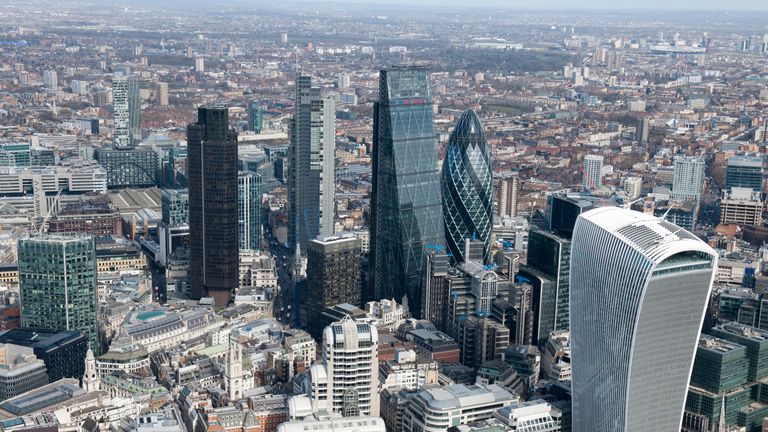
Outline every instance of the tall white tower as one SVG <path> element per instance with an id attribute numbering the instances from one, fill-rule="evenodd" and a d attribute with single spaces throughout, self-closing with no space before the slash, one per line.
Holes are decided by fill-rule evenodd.
<path id="1" fill-rule="evenodd" d="M 602 183 L 603 155 L 586 155 L 584 159 L 583 168 L 583 176 L 582 185 L 584 190 L 595 190 L 599 189 Z"/>
<path id="2" fill-rule="evenodd" d="M 357 322 L 347 316 L 340 321 L 327 326 L 323 333 L 323 357 L 327 370 L 328 411 L 341 414 L 345 417 L 352 417 L 364 415 L 379 416 L 378 378 L 378 333 L 376 327 L 368 323 Z"/>
<path id="3" fill-rule="evenodd" d="M 680 431 L 685 402 L 695 354 L 717 264 L 717 253 L 694 235 L 668 222 L 643 213 L 615 207 L 602 207 L 581 214 L 577 219 L 572 240 L 570 278 L 570 319 L 572 366 L 573 432 L 650 431 Z"/>
<path id="4" fill-rule="evenodd" d="M 229 394 L 230 400 L 234 401 L 238 400 L 242 397 L 243 389 L 242 352 L 242 346 L 237 339 L 235 331 L 233 331 L 229 337 L 229 347 L 227 357 L 227 361 L 225 373 L 226 386 Z"/>
<path id="5" fill-rule="evenodd" d="M 100 378 L 97 373 L 94 354 L 90 348 L 88 348 L 85 360 L 85 371 L 82 380 L 82 388 L 88 393 L 101 390 L 101 385 Z"/>

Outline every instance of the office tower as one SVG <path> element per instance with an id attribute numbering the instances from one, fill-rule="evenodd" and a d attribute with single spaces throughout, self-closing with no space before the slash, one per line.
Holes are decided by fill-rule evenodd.
<path id="1" fill-rule="evenodd" d="M 747 188 L 751 188 L 755 191 L 762 192 L 763 188 L 764 166 L 763 156 L 755 156 L 733 156 L 728 159 L 726 175 L 726 189 L 736 187 Z"/>
<path id="2" fill-rule="evenodd" d="M 639 123 L 637 130 L 636 139 L 642 143 L 647 143 L 649 139 L 650 129 L 651 128 L 650 123 L 650 119 L 646 118 L 642 118 Z"/>
<path id="3" fill-rule="evenodd" d="M 338 75 L 337 83 L 337 87 L 340 89 L 345 89 L 350 87 L 351 83 L 350 74 L 346 72 L 343 72 Z"/>
<path id="4" fill-rule="evenodd" d="M 307 290 L 303 298 L 305 305 L 307 322 L 311 328 L 321 322 L 321 315 L 325 309 L 343 303 L 347 303 L 359 307 L 361 303 L 361 241 L 357 238 L 349 234 L 315 239 L 309 242 L 307 248 Z"/>
<path id="5" fill-rule="evenodd" d="M 107 173 L 107 188 L 144 187 L 150 187 L 158 184 L 158 154 L 153 149 L 145 147 L 137 148 L 105 148 L 96 150 L 95 158 Z"/>
<path id="6" fill-rule="evenodd" d="M 764 207 L 760 191 L 749 188 L 737 187 L 724 190 L 720 203 L 721 207 L 720 214 L 720 223 L 725 224 L 736 224 L 742 226 L 748 225 L 761 226 L 763 219 L 763 209 Z"/>
<path id="7" fill-rule="evenodd" d="M 600 188 L 602 184 L 603 155 L 587 155 L 584 157 L 582 187 L 585 190 L 596 190 Z"/>
<path id="8" fill-rule="evenodd" d="M 291 142 L 289 150 L 288 201 L 288 244 L 292 249 L 298 244 L 304 251 L 308 241 L 319 236 L 329 236 L 333 234 L 334 212 L 335 140 L 335 106 L 332 98 L 321 98 L 319 87 L 313 87 L 311 77 L 300 75 L 296 78 L 295 112 L 290 127 Z"/>
<path id="9" fill-rule="evenodd" d="M 255 100 L 249 102 L 248 109 L 248 130 L 252 131 L 256 133 L 261 133 L 263 126 L 263 109 L 260 102 Z"/>
<path id="10" fill-rule="evenodd" d="M 43 83 L 45 87 L 51 90 L 58 90 L 58 81 L 57 72 L 54 70 L 47 70 L 43 72 Z"/>
<path id="11" fill-rule="evenodd" d="M 204 73 L 205 71 L 205 58 L 200 56 L 196 56 L 195 59 L 195 71 L 199 73 Z"/>
<path id="12" fill-rule="evenodd" d="M 261 177 L 258 173 L 248 172 L 240 172 L 238 175 L 238 211 L 239 237 L 239 249 L 259 250 L 261 246 L 261 220 L 260 216 L 261 208 Z"/>
<path id="13" fill-rule="evenodd" d="M 519 176 L 515 173 L 509 173 L 507 174 L 501 175 L 496 186 L 496 195 L 497 215 L 501 217 L 515 217 L 517 213 L 518 198 L 520 186 L 520 181 Z"/>
<path id="14" fill-rule="evenodd" d="M 447 329 L 447 324 L 446 319 L 449 294 L 449 286 L 447 278 L 449 267 L 449 258 L 443 249 L 438 250 L 431 250 L 425 256 L 424 279 L 423 283 L 424 293 L 422 309 L 423 319 L 427 320 L 434 324 L 438 329 Z"/>
<path id="15" fill-rule="evenodd" d="M 328 412 L 342 414 L 345 418 L 363 415 L 379 416 L 378 375 L 378 331 L 371 323 L 356 322 L 348 316 L 339 321 L 328 326 L 323 331 L 323 360 L 326 367 Z"/>
<path id="16" fill-rule="evenodd" d="M 702 194 L 705 172 L 705 162 L 703 158 L 699 157 L 677 156 L 674 160 L 674 174 L 671 198 L 675 199 L 690 200 L 699 200 Z"/>
<path id="17" fill-rule="evenodd" d="M 166 266 L 174 253 L 178 250 L 184 249 L 187 257 L 190 240 L 189 217 L 189 194 L 187 189 L 163 189 L 161 197 L 162 215 L 162 221 L 158 226 L 159 247 L 157 252 L 154 257 L 162 266 Z"/>
<path id="18" fill-rule="evenodd" d="M 158 96 L 158 102 L 159 106 L 168 106 L 169 102 L 169 96 L 168 91 L 169 93 L 168 83 L 164 82 L 158 82 L 157 86 Z"/>
<path id="19" fill-rule="evenodd" d="M 21 319 L 24 327 L 58 330 L 78 330 L 87 337 L 91 348 L 97 353 L 102 352 L 98 329 L 97 320 L 96 264 L 94 237 L 87 235 L 41 234 L 18 241 L 18 251 L 19 281 L 21 300 Z"/>
<path id="20" fill-rule="evenodd" d="M 571 254 L 571 244 L 570 240 L 549 232 L 537 230 L 530 230 L 529 235 L 527 265 L 522 267 L 520 274 L 530 280 L 534 287 L 535 320 L 534 335 L 535 343 L 539 345 L 546 341 L 551 331 L 569 329 L 569 309 Z"/>
<path id="21" fill-rule="evenodd" d="M 445 159 L 443 163 L 441 184 L 446 244 L 454 262 L 464 262 L 467 258 L 464 254 L 464 244 L 466 239 L 479 240 L 483 245 L 482 262 L 490 263 L 490 253 L 493 212 L 491 161 L 484 133 L 477 114 L 471 109 L 462 114 L 450 136 Z"/>
<path id="22" fill-rule="evenodd" d="M 233 290 L 238 284 L 239 253 L 238 244 L 238 206 L 237 135 L 228 125 L 228 108 L 221 106 L 210 106 L 198 108 L 198 122 L 187 126 L 189 193 L 190 260 L 191 297 L 198 298 L 205 296 L 214 297 L 217 308 L 226 306 Z"/>
<path id="23" fill-rule="evenodd" d="M 615 207 L 602 207 L 580 215 L 574 231 L 571 253 L 570 305 L 571 347 L 572 352 L 573 432 L 594 432 L 624 430 L 672 431 L 680 430 L 686 391 L 691 372 L 695 350 L 717 265 L 717 254 L 697 237 L 668 222 L 643 213 Z"/>
<path id="24" fill-rule="evenodd" d="M 611 198 L 604 198 L 586 194 L 554 192 L 548 195 L 547 220 L 549 230 L 561 237 L 568 239 L 572 237 L 575 224 L 579 215 L 594 208 L 606 206 L 617 206 L 618 202 Z"/>
<path id="25" fill-rule="evenodd" d="M 432 98 L 427 68 L 416 66 L 383 69 L 380 74 L 379 101 L 374 104 L 374 121 L 372 167 L 371 231 L 372 255 L 370 272 L 377 298 L 399 298 L 407 294 L 412 314 L 421 318 L 422 292 L 421 282 L 425 248 L 445 244 L 438 167 L 436 159 L 436 141 L 433 126 Z"/>
<path id="26" fill-rule="evenodd" d="M 640 197 L 642 190 L 642 178 L 638 177 L 627 177 L 624 182 L 624 190 L 626 193 L 629 200 L 633 200 Z"/>
<path id="27" fill-rule="evenodd" d="M 140 115 L 140 103 L 138 79 L 134 76 L 114 76 L 112 82 L 114 118 L 113 141 L 114 146 L 118 149 L 127 149 L 131 148 L 141 140 Z"/>

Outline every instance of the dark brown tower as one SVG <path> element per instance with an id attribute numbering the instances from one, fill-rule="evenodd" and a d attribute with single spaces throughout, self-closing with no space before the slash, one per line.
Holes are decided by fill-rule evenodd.
<path id="1" fill-rule="evenodd" d="M 187 126 L 188 154 L 190 247 L 190 295 L 194 298 L 209 296 L 214 298 L 217 307 L 226 307 L 238 282 L 238 208 L 237 133 L 228 127 L 228 107 L 210 106 L 198 108 L 198 122 Z"/>

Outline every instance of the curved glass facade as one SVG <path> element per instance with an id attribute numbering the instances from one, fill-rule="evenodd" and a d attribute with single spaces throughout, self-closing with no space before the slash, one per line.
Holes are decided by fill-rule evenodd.
<path id="1" fill-rule="evenodd" d="M 485 263 L 490 262 L 490 249 L 493 205 L 492 198 L 492 176 L 490 158 L 484 133 L 477 114 L 472 110 L 467 110 L 459 119 L 450 137 L 445 159 L 443 164 L 441 185 L 443 198 L 443 212 L 446 242 L 455 262 L 465 262 L 464 243 L 467 238 L 481 240 L 484 245 L 483 259 Z"/>
<path id="2" fill-rule="evenodd" d="M 716 266 L 716 253 L 699 239 L 676 226 L 649 215 L 614 207 L 604 207 L 584 213 L 577 219 L 571 248 L 570 313 L 572 367 L 573 432 L 642 431 L 667 431 L 680 430 L 685 400 L 696 347 Z"/>

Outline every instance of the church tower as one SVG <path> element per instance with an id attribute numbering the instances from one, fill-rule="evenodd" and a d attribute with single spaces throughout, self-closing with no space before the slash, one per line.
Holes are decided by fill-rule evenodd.
<path id="1" fill-rule="evenodd" d="M 236 334 L 232 331 L 229 338 L 229 347 L 227 357 L 227 361 L 225 374 L 226 384 L 229 395 L 231 401 L 235 401 L 242 398 L 243 388 L 242 355 L 242 346 L 237 339 Z"/>
<path id="2" fill-rule="evenodd" d="M 91 349 L 89 348 L 86 355 L 85 362 L 85 371 L 82 380 L 82 388 L 89 393 L 101 390 L 101 384 L 100 379 L 97 373 L 95 359 L 94 355 Z"/>

